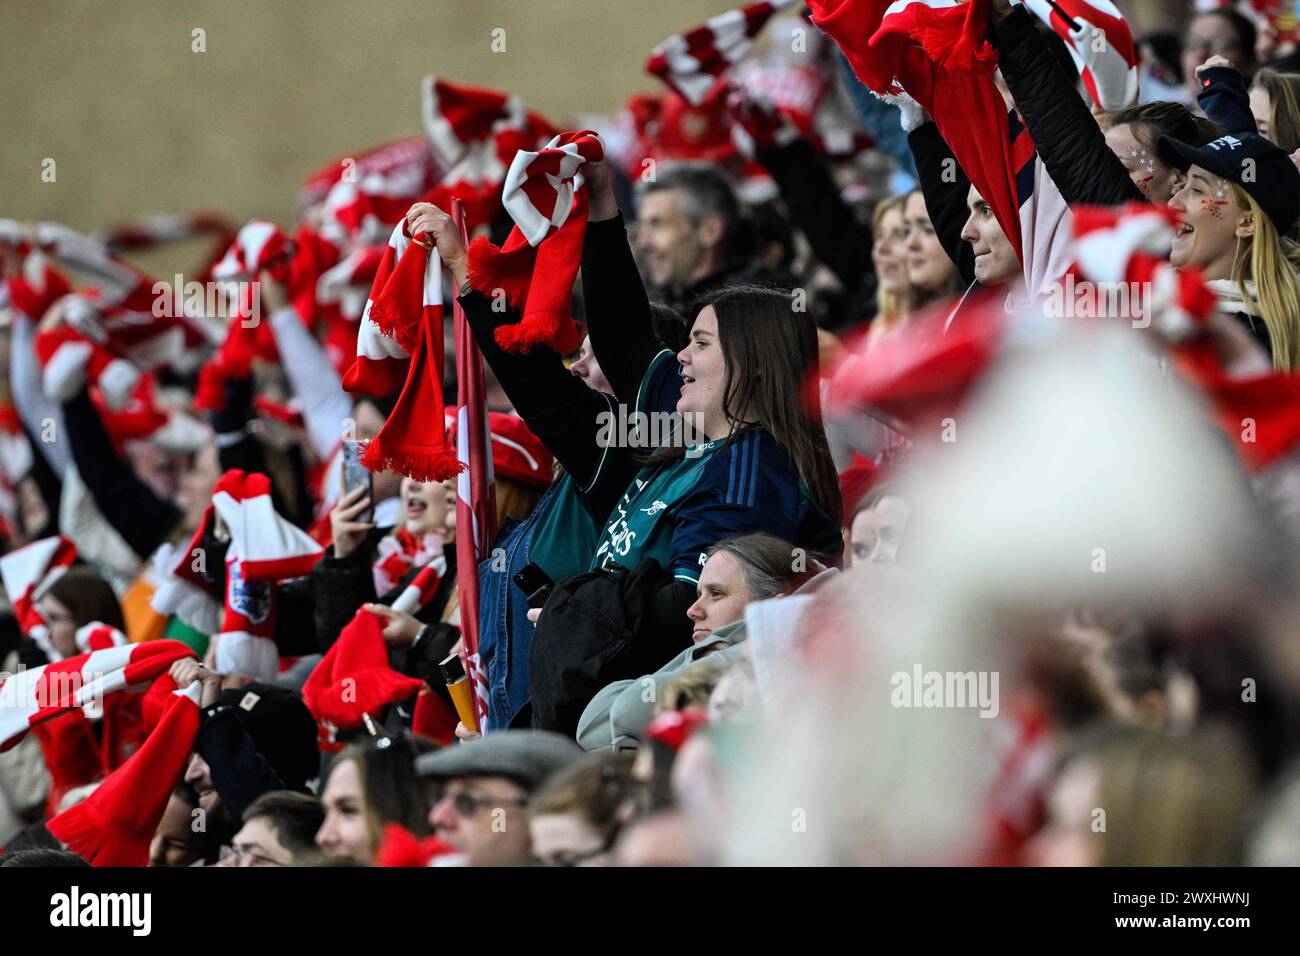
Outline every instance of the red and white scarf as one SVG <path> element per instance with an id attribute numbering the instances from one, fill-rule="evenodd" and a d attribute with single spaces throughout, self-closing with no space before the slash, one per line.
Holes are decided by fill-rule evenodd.
<path id="1" fill-rule="evenodd" d="M 42 389 L 49 399 L 61 403 L 69 401 L 89 385 L 96 389 L 107 407 L 116 411 L 126 407 L 140 379 L 140 369 L 132 363 L 116 356 L 104 346 L 88 338 L 69 324 L 55 328 L 39 330 L 35 336 L 34 347 L 42 369 Z"/>
<path id="2" fill-rule="evenodd" d="M 422 482 L 442 481 L 458 473 L 461 467 L 446 439 L 442 396 L 443 332 L 442 275 L 440 256 L 432 245 L 411 241 L 404 221 L 393 229 L 358 330 L 357 357 L 342 382 L 349 392 L 385 398 L 401 389 L 399 399 L 378 435 L 369 442 L 361 460 L 372 471 L 392 470 Z"/>
<path id="3" fill-rule="evenodd" d="M 217 412 L 225 403 L 225 384 L 228 380 L 248 377 L 254 358 L 277 365 L 280 361 L 269 317 L 260 315 L 257 284 L 260 273 L 267 269 L 278 282 L 288 282 L 295 244 L 275 223 L 255 219 L 243 225 L 221 259 L 213 266 L 212 277 L 223 289 L 226 328 L 224 341 L 215 355 L 202 368 L 195 403 L 196 408 Z"/>
<path id="4" fill-rule="evenodd" d="M 71 284 L 63 274 L 56 269 L 49 258 L 39 250 L 31 250 L 22 256 L 17 273 L 5 280 L 8 301 L 11 306 L 31 319 L 33 323 L 39 323 L 47 310 L 56 301 L 72 292 Z"/>
<path id="5" fill-rule="evenodd" d="M 758 33 L 774 14 L 794 5 L 798 0 L 761 0 L 737 9 L 730 10 L 709 19 L 704 24 L 668 38 L 654 48 L 645 64 L 646 71 L 658 77 L 693 105 L 699 105 L 710 91 L 715 80 L 750 52 Z"/>
<path id="6" fill-rule="evenodd" d="M 116 255 L 124 251 L 134 251 L 185 240 L 206 234 L 215 236 L 208 253 L 197 272 L 202 282 L 210 279 L 212 268 L 225 252 L 236 235 L 236 228 L 223 214 L 213 212 L 194 211 L 182 213 L 161 214 L 117 225 L 95 233 L 92 237 L 104 246 L 109 253 Z"/>
<path id="7" fill-rule="evenodd" d="M 1171 345 L 1186 340 L 1216 308 L 1216 298 L 1197 270 L 1178 271 L 1167 261 L 1178 215 L 1168 207 L 1134 202 L 1120 208 L 1079 206 L 1074 209 L 1075 263 L 1066 275 L 1075 283 L 1082 281 L 1094 284 L 1083 288 L 1120 288 L 1139 290 L 1144 294 L 1131 296 L 1124 317 L 1140 327 L 1151 326 Z"/>
<path id="8" fill-rule="evenodd" d="M 498 290 L 522 313 L 519 322 L 497 327 L 494 337 L 504 350 L 522 352 L 541 344 L 562 355 L 575 351 L 582 338 L 572 316 L 571 290 L 581 261 L 589 202 L 580 171 L 585 162 L 603 160 L 603 146 L 595 133 L 589 130 L 559 134 L 542 150 L 518 152 L 504 181 L 503 202 L 516 225 L 503 247 L 498 248 L 485 237 L 476 238 L 469 250 L 469 284 L 489 297 Z"/>
<path id="9" fill-rule="evenodd" d="M 32 228 L 30 246 L 93 281 L 95 285 L 76 292 L 68 304 L 67 319 L 83 335 L 108 347 L 116 355 L 128 359 L 145 371 L 172 365 L 191 369 L 196 363 L 198 349 L 213 342 L 214 328 L 186 304 L 183 288 L 169 288 L 112 256 L 100 242 L 57 223 L 40 222 Z"/>
<path id="10" fill-rule="evenodd" d="M 51 834 L 93 866 L 144 866 L 148 863 L 151 840 L 165 812 L 171 792 L 184 773 L 191 756 L 200 721 L 199 707 L 201 686 L 196 680 L 186 689 L 177 689 L 166 674 L 159 676 L 154 684 L 166 690 L 166 708 L 139 750 L 111 773 L 87 799 L 52 818 L 46 826 Z"/>
<path id="11" fill-rule="evenodd" d="M 218 280 L 255 279 L 263 269 L 277 269 L 283 277 L 287 272 L 287 264 L 294 251 L 294 243 L 277 224 L 264 220 L 254 219 L 245 224 L 239 231 L 222 258 L 213 268 L 213 277 Z"/>
<path id="12" fill-rule="evenodd" d="M 354 171 L 340 179 L 331 189 L 324 202 L 321 214 L 321 232 L 326 238 L 344 248 L 352 244 L 372 244 L 382 240 L 394 223 L 402 219 L 411 205 L 426 196 L 433 185 L 431 164 L 426 162 L 396 165 L 383 171 L 374 170 L 360 174 Z"/>
<path id="13" fill-rule="evenodd" d="M 1241 378 L 1227 374 L 1206 337 L 1199 334 L 1218 307 L 1218 298 L 1197 270 L 1174 270 L 1167 259 L 1178 215 L 1171 209 L 1134 202 L 1122 208 L 1079 207 L 1075 215 L 1077 262 L 1070 274 L 1075 282 L 1093 282 L 1097 287 L 1133 289 L 1125 320 L 1146 325 L 1160 337 L 1179 373 L 1201 391 L 1211 403 L 1213 420 L 1236 448 L 1245 466 L 1255 472 L 1263 471 L 1293 452 L 1300 443 L 1300 376 L 1272 371 Z M 1092 286 L 1084 290 L 1095 297 Z"/>
<path id="14" fill-rule="evenodd" d="M 51 650 L 48 640 L 48 626 L 36 603 L 50 586 L 61 577 L 74 562 L 77 554 L 75 543 L 67 537 L 55 536 L 36 541 L 0 557 L 0 577 L 11 602 L 16 619 L 22 632 L 33 638 L 49 656 Z"/>
<path id="15" fill-rule="evenodd" d="M 393 533 L 385 536 L 378 542 L 377 557 L 371 566 L 376 594 L 381 596 L 393 590 L 412 568 L 421 568 L 441 560 L 445 573 L 444 536 L 438 532 L 431 532 L 417 537 L 400 525 Z"/>
<path id="16" fill-rule="evenodd" d="M 1138 54 L 1128 26 L 1121 13 L 1109 0 L 1019 0 L 1038 18 L 1052 28 L 1064 42 L 1094 103 L 1104 111 L 1115 112 L 1137 104 L 1138 96 Z"/>
<path id="17" fill-rule="evenodd" d="M 273 639 L 276 622 L 275 582 L 309 574 L 324 551 L 321 546 L 274 511 L 269 478 L 263 474 L 232 469 L 224 474 L 215 487 L 211 504 L 187 549 L 180 554 L 170 574 L 206 591 L 208 584 L 195 563 L 204 559 L 202 540 L 218 515 L 231 536 L 226 555 L 226 583 L 223 618 L 217 641 L 217 669 L 223 673 L 241 675 L 260 680 L 272 680 L 278 672 L 279 654 Z"/>
<path id="18" fill-rule="evenodd" d="M 187 645 L 175 640 L 160 640 L 137 644 L 120 644 L 92 651 L 6 676 L 0 683 L 0 750 L 8 749 L 33 726 L 60 715 L 101 703 L 106 695 L 147 684 L 181 658 L 196 656 Z"/>
<path id="19" fill-rule="evenodd" d="M 299 192 L 299 211 L 325 201 L 334 187 L 342 181 L 370 182 L 373 177 L 404 181 L 415 177 L 431 184 L 436 177 L 437 168 L 427 139 L 423 134 L 384 144 L 356 154 L 339 157 L 324 165 L 305 181 Z"/>

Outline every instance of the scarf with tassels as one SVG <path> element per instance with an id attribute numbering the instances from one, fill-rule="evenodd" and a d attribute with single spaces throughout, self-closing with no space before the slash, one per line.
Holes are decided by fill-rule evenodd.
<path id="1" fill-rule="evenodd" d="M 400 390 L 399 399 L 381 431 L 368 444 L 361 461 L 373 471 L 391 470 L 423 482 L 441 482 L 462 470 L 454 450 L 447 445 L 443 404 L 442 371 L 444 351 L 441 258 L 423 234 L 411 240 L 404 221 L 394 228 L 382 259 L 358 330 L 357 357 L 342 382 L 348 391 L 377 398 L 387 397 Z"/>
<path id="2" fill-rule="evenodd" d="M 486 295 L 504 294 L 508 302 L 522 313 L 519 322 L 499 326 L 495 332 L 496 341 L 506 351 L 525 352 L 539 343 L 562 355 L 575 351 L 582 339 L 572 316 L 571 291 L 581 260 L 588 213 L 588 197 L 580 171 L 585 162 L 603 160 L 603 146 L 594 131 L 562 133 L 540 151 L 518 151 L 506 176 L 502 199 L 516 226 L 500 249 L 481 236 L 469 246 L 469 285 Z"/>

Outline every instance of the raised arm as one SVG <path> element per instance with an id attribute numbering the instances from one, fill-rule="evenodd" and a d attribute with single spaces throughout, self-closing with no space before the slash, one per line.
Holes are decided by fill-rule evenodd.
<path id="1" fill-rule="evenodd" d="M 352 402 L 342 386 L 341 379 L 318 341 L 304 325 L 297 313 L 288 303 L 287 294 L 265 271 L 261 277 L 262 294 L 271 315 L 271 328 L 286 376 L 301 404 L 309 440 L 319 460 L 328 461 L 335 451 L 343 434 L 343 423 L 351 416 Z"/>
<path id="2" fill-rule="evenodd" d="M 101 513 L 141 560 L 147 559 L 171 534 L 182 517 L 180 511 L 171 502 L 161 498 L 136 475 L 130 464 L 119 456 L 86 390 L 82 389 L 74 398 L 61 406 L 73 460 Z"/>
<path id="3" fill-rule="evenodd" d="M 604 162 L 586 164 L 583 168 L 590 196 L 589 219 L 584 243 L 582 271 L 583 301 L 593 351 L 618 400 L 629 408 L 633 407 L 646 372 L 662 348 L 653 330 L 650 318 L 649 301 L 629 244 L 624 222 L 615 199 L 609 172 Z"/>
<path id="4" fill-rule="evenodd" d="M 1036 19 L 1025 8 L 1017 7 L 990 28 L 990 39 L 998 51 L 1001 71 L 1043 163 L 1065 202 L 1072 204 L 1116 205 L 1148 201 L 1109 146 L 1083 98 L 1079 94 L 1072 77 L 1057 63 L 1038 31 Z"/>
<path id="5" fill-rule="evenodd" d="M 1197 76 L 1201 80 L 1202 88 L 1197 101 L 1208 117 L 1216 123 L 1225 134 L 1246 133 L 1258 133 L 1257 125 L 1249 103 L 1249 94 L 1241 73 L 1224 57 L 1216 55 L 1197 68 Z"/>
<path id="6" fill-rule="evenodd" d="M 517 311 L 495 312 L 491 301 L 467 285 L 467 252 L 450 217 L 429 203 L 415 204 L 407 215 L 412 235 L 423 231 L 434 237 L 444 264 L 461 294 L 459 299 L 476 342 L 516 411 L 584 491 L 589 488 L 612 459 L 627 453 L 599 441 L 602 415 L 615 412 L 611 398 L 588 387 L 566 370 L 560 357 L 542 346 L 523 354 L 507 353 L 496 342 L 494 332 L 498 325 L 519 320 Z"/>

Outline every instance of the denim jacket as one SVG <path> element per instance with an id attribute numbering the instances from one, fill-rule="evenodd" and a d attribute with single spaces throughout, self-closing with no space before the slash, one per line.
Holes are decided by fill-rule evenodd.
<path id="1" fill-rule="evenodd" d="M 479 650 L 481 666 L 488 682 L 489 696 L 488 730 L 503 730 L 528 700 L 528 663 L 535 627 L 527 618 L 528 606 L 525 597 L 513 582 L 514 575 L 528 564 L 533 531 L 569 479 L 561 478 L 550 486 L 531 513 L 523 521 L 509 520 L 497 534 L 492 553 L 479 564 Z"/>

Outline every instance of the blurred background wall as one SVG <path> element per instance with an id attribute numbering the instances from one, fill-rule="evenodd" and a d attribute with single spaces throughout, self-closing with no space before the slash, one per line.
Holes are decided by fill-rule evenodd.
<path id="1" fill-rule="evenodd" d="M 255 215 L 290 222 L 298 186 L 309 173 L 332 158 L 421 131 L 419 81 L 425 74 L 510 90 L 560 124 L 577 112 L 609 112 L 621 105 L 630 91 L 657 87 L 641 70 L 645 55 L 663 37 L 738 4 L 740 0 L 503 0 L 233 0 L 45 0 L 35 3 L 0 3 L 0 77 L 4 94 L 0 146 L 0 215 L 28 219 L 54 219 L 88 230 L 149 213 L 213 208 L 239 221 Z M 1170 0 L 1130 0 L 1122 5 L 1147 28 L 1169 26 Z M 56 160 L 56 182 L 41 182 L 42 159 Z M 206 53 L 192 52 L 194 29 L 205 30 Z M 492 52 L 493 29 L 504 29 L 505 52 Z"/>
<path id="2" fill-rule="evenodd" d="M 43 0 L 37 4 L 6 0 L 0 4 L 0 87 L 5 92 L 0 131 L 0 216 L 58 220 L 87 230 L 146 213 L 213 208 L 240 220 L 256 215 L 290 222 L 298 187 L 307 175 L 334 157 L 421 131 L 419 80 L 426 74 L 513 91 L 557 123 L 580 111 L 614 111 L 634 89 L 654 89 L 656 82 L 640 69 L 648 50 L 667 35 L 735 5 L 729 0 L 658 0 L 644 5 L 622 0 L 291 0 Z M 57 182 L 41 182 L 41 162 L 46 156 L 56 161 Z M 206 53 L 191 52 L 192 30 L 206 30 Z M 503 28 L 506 52 L 492 53 L 492 30 Z"/>

